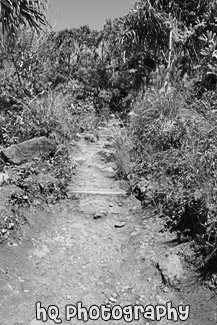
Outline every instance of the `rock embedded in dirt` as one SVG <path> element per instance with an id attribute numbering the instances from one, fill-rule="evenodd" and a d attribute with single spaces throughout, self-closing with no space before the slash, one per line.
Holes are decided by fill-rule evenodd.
<path id="1" fill-rule="evenodd" d="M 76 163 L 83 163 L 87 160 L 83 157 L 77 157 L 75 160 Z"/>
<path id="2" fill-rule="evenodd" d="M 164 287 L 162 291 L 165 293 L 170 293 L 171 292 L 170 288 L 166 287 Z"/>
<path id="3" fill-rule="evenodd" d="M 175 254 L 170 254 L 170 255 L 162 257 L 157 263 L 157 266 L 160 271 L 164 282 L 169 284 L 172 286 L 173 286 L 184 277 L 184 271 L 179 256 Z"/>
<path id="4" fill-rule="evenodd" d="M 126 223 L 122 221 L 119 222 L 118 221 L 115 225 L 115 228 L 120 228 L 124 227 Z"/>
<path id="5" fill-rule="evenodd" d="M 96 136 L 93 134 L 85 134 L 84 139 L 89 142 L 93 142 L 91 143 L 96 142 L 97 142 L 97 136 Z"/>
<path id="6" fill-rule="evenodd" d="M 111 296 L 109 300 L 110 302 L 115 303 L 117 302 L 117 299 Z"/>
<path id="7" fill-rule="evenodd" d="M 56 146 L 54 142 L 44 136 L 36 138 L 34 138 L 20 143 L 7 148 L 3 150 L 1 150 L 1 155 L 4 160 L 5 161 L 14 164 L 18 165 L 32 160 L 36 158 L 40 158 L 52 153 L 54 153 L 56 149 Z"/>
<path id="8" fill-rule="evenodd" d="M 114 169 L 111 167 L 106 167 L 105 169 L 104 167 L 104 171 L 108 173 L 114 173 Z"/>
<path id="9" fill-rule="evenodd" d="M 116 293 L 113 293 L 111 296 L 116 299 L 118 296 Z"/>
<path id="10" fill-rule="evenodd" d="M 103 214 L 99 213 L 95 213 L 95 215 L 93 217 L 94 220 L 101 219 L 103 216 Z"/>
<path id="11" fill-rule="evenodd" d="M 112 147 L 112 143 L 109 141 L 108 141 L 104 143 L 103 148 L 108 148 Z"/>
<path id="12" fill-rule="evenodd" d="M 145 249 L 143 248 L 145 247 L 141 248 L 139 254 L 140 252 L 140 256 L 143 261 L 145 261 L 147 258 L 147 253 Z"/>

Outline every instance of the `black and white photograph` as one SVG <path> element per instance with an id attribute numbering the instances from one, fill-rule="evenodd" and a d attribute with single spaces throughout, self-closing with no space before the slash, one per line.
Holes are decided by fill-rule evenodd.
<path id="1" fill-rule="evenodd" d="M 89 325 L 173 325 L 217 325 L 217 0 L 42 0 L 0 0 L 0 325 Z"/>

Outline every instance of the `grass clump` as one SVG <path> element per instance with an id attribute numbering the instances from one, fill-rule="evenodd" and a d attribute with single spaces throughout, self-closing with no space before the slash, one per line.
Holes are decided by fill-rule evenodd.
<path id="1" fill-rule="evenodd" d="M 41 136 L 54 137 L 59 142 L 68 142 L 76 131 L 76 123 L 71 114 L 70 108 L 68 106 L 69 98 L 65 97 L 61 94 L 57 94 L 53 92 L 50 92 L 41 98 L 39 97 L 33 98 L 28 104 L 24 106 L 22 110 L 16 111 L 12 107 L 7 110 L 2 111 L 0 114 L 0 146 L 6 147 L 32 138 Z"/>

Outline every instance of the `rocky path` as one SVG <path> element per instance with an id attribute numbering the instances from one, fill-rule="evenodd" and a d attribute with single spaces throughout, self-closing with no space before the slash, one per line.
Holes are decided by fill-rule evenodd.
<path id="1" fill-rule="evenodd" d="M 106 163 L 103 157 L 108 156 L 110 151 L 104 147 L 107 137 L 110 133 L 109 128 L 101 128 L 99 141 L 93 144 L 82 139 L 72 151 L 78 166 L 76 174 L 69 189 L 68 200 L 61 202 L 55 206 L 43 207 L 38 211 L 32 210 L 29 223 L 23 240 L 10 246 L 2 247 L 0 251 L 0 325 L 39 325 L 60 323 L 61 319 L 63 324 L 85 324 L 84 320 L 78 320 L 76 316 L 72 317 L 76 311 L 74 307 L 79 302 L 88 309 L 94 305 L 89 313 L 98 320 L 88 320 L 87 324 L 124 324 L 132 320 L 130 324 L 173 324 L 175 319 L 168 321 L 166 315 L 159 320 L 150 320 L 155 305 L 162 306 L 157 312 L 163 315 L 166 302 L 172 302 L 173 306 L 190 304 L 190 317 L 185 321 L 178 319 L 175 324 L 202 325 L 216 325 L 215 312 L 215 301 L 210 299 L 210 294 L 196 284 L 183 274 L 183 285 L 179 285 L 179 291 L 172 288 L 162 278 L 162 274 L 166 275 L 170 270 L 163 270 L 163 261 L 174 252 L 169 235 L 159 233 L 160 222 L 152 218 L 140 210 L 140 203 L 131 197 L 127 198 L 124 191 L 120 189 L 119 183 L 114 180 L 114 166 L 112 162 Z M 118 320 L 112 319 L 106 321 L 96 315 L 101 305 L 104 305 L 107 311 L 118 305 L 114 318 L 123 313 L 122 318 Z M 46 311 L 49 316 L 46 322 L 35 318 L 35 302 L 40 302 L 42 307 L 55 306 Z M 144 318 L 140 313 L 140 318 L 135 320 L 136 313 L 131 315 L 132 306 L 148 306 L 150 311 Z M 178 262 L 173 261 L 172 270 L 176 269 Z M 185 271 L 178 269 L 177 274 Z M 66 316 L 66 305 L 69 305 Z M 172 316 L 176 317 L 174 310 Z M 85 316 L 85 310 L 81 315 Z"/>

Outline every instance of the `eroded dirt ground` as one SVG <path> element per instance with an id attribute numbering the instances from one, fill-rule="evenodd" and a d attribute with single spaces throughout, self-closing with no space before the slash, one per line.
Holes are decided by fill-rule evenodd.
<path id="1" fill-rule="evenodd" d="M 0 325 L 28 325 L 55 324 L 50 320 L 45 323 L 35 320 L 35 303 L 40 301 L 43 306 L 55 305 L 59 307 L 62 324 L 81 324 L 85 322 L 74 319 L 70 321 L 64 320 L 64 309 L 67 304 L 75 305 L 79 300 L 85 306 L 108 304 L 125 306 L 140 304 L 144 306 L 149 305 L 164 304 L 170 300 L 174 306 L 182 304 L 191 306 L 190 317 L 186 322 L 179 321 L 175 324 L 204 325 L 216 325 L 216 302 L 210 293 L 196 283 L 195 279 L 187 276 L 179 291 L 169 288 L 163 284 L 161 275 L 156 266 L 156 260 L 175 248 L 171 244 L 171 235 L 158 233 L 161 226 L 160 221 L 148 217 L 145 211 L 141 211 L 140 202 L 131 197 L 126 197 L 124 191 L 120 189 L 119 182 L 113 178 L 114 172 L 112 163 L 105 163 L 102 153 L 108 150 L 104 146 L 110 128 L 101 128 L 99 140 L 93 144 L 82 139 L 72 151 L 72 156 L 77 160 L 78 168 L 70 186 L 68 199 L 53 206 L 42 207 L 36 211 L 32 210 L 22 240 L 0 248 Z M 152 322 L 141 317 L 139 321 L 134 320 L 130 324 L 174 324 L 164 318 L 160 321 Z M 110 320 L 106 324 L 126 324 L 123 319 L 118 321 Z M 95 321 L 89 321 L 88 324 L 103 324 L 104 320 L 100 319 Z"/>

